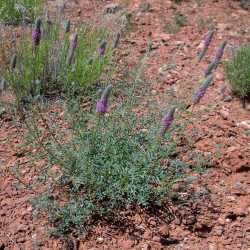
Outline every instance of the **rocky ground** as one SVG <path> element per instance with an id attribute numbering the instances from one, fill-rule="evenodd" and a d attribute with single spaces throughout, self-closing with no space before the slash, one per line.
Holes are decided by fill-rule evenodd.
<path id="1" fill-rule="evenodd" d="M 171 219 L 165 221 L 155 216 L 143 216 L 133 217 L 134 225 L 121 230 L 117 227 L 102 223 L 96 226 L 87 238 L 69 236 L 68 240 L 48 238 L 45 227 L 46 220 L 32 218 L 32 208 L 28 201 L 34 194 L 28 190 L 20 190 L 16 188 L 18 182 L 9 171 L 16 163 L 23 164 L 23 173 L 27 174 L 27 181 L 32 173 L 23 155 L 19 153 L 18 147 L 22 140 L 24 131 L 20 123 L 5 113 L 0 119 L 0 163 L 1 167 L 0 196 L 0 249 L 145 249 L 206 249 L 213 250 L 233 249 L 250 250 L 250 108 L 250 104 L 243 110 L 240 100 L 231 93 L 224 75 L 223 66 L 220 66 L 215 75 L 215 81 L 200 104 L 193 111 L 192 122 L 183 134 L 183 140 L 180 140 L 180 154 L 184 162 L 198 161 L 197 154 L 211 160 L 207 169 L 201 173 L 192 174 L 174 186 L 170 207 L 173 215 Z M 230 57 L 233 48 L 250 41 L 250 16 L 248 11 L 241 8 L 238 1 L 223 0 L 219 1 L 210 0 L 206 1 L 185 0 L 179 5 L 167 0 L 125 1 L 118 2 L 124 9 L 131 17 L 128 30 L 122 38 L 117 53 L 117 60 L 121 68 L 121 78 L 133 69 L 138 63 L 143 63 L 144 73 L 143 77 L 151 91 L 151 95 L 136 112 L 144 112 L 148 102 L 155 101 L 167 108 L 169 101 L 177 100 L 186 103 L 202 76 L 203 71 L 213 57 L 216 49 L 223 40 L 228 41 L 225 59 Z M 114 23 L 116 13 L 103 14 L 106 5 L 119 1 L 78 0 L 69 2 L 66 6 L 66 13 L 77 21 L 91 19 L 103 25 Z M 196 58 L 201 40 L 211 26 L 216 29 L 215 37 L 204 60 L 198 64 Z M 182 13 L 187 19 L 182 27 L 174 27 L 172 23 L 176 12 Z M 115 29 L 122 26 L 118 21 L 110 28 Z M 191 146 L 189 151 L 182 144 Z M 141 58 L 149 51 L 143 62 Z M 55 6 L 55 1 L 47 3 Z"/>

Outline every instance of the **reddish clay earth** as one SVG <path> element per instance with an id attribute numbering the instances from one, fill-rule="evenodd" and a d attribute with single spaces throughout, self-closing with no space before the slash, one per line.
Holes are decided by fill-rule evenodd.
<path id="1" fill-rule="evenodd" d="M 238 98 L 232 95 L 227 86 L 226 95 L 232 96 L 226 102 L 219 91 L 222 86 L 227 85 L 222 65 L 215 74 L 215 81 L 198 106 L 193 109 L 192 121 L 179 143 L 182 160 L 188 162 L 194 161 L 197 153 L 211 159 L 212 165 L 203 174 L 191 174 L 188 178 L 173 187 L 173 201 L 171 206 L 175 219 L 167 223 L 156 217 L 138 216 L 133 216 L 134 226 L 128 227 L 122 232 L 117 227 L 102 223 L 94 228 L 87 238 L 70 236 L 67 240 L 49 238 L 45 231 L 46 219 L 33 219 L 32 214 L 32 209 L 27 200 L 33 196 L 31 191 L 16 189 L 17 180 L 9 173 L 9 169 L 17 162 L 23 164 L 23 172 L 27 177 L 27 182 L 32 175 L 32 170 L 27 169 L 25 156 L 19 154 L 18 145 L 22 142 L 24 130 L 21 123 L 16 122 L 8 113 L 1 117 L 0 124 L 0 164 L 1 168 L 0 197 L 0 249 L 163 249 L 207 249 L 211 250 L 236 249 L 246 250 L 250 248 L 250 145 L 249 128 L 244 121 L 250 120 L 250 108 L 249 103 L 244 110 Z M 157 101 L 163 108 L 168 107 L 170 101 L 176 100 L 187 102 L 194 89 L 198 86 L 198 82 L 202 77 L 202 73 L 212 58 L 218 45 L 224 40 L 228 41 L 225 59 L 229 58 L 231 49 L 250 41 L 250 16 L 249 12 L 240 8 L 238 1 L 204 1 L 185 0 L 178 6 L 167 0 L 148 0 L 149 6 L 145 11 L 141 11 L 140 0 L 126 1 L 128 10 L 132 15 L 130 30 L 122 39 L 117 52 L 118 62 L 124 75 L 138 63 L 147 50 L 149 39 L 152 43 L 152 49 L 146 58 L 144 79 L 151 90 L 152 95 L 135 111 L 139 114 L 144 112 L 148 102 Z M 96 21 L 102 14 L 105 5 L 114 1 L 95 1 L 79 0 L 78 3 L 71 2 L 66 8 L 66 13 L 77 21 L 94 17 Z M 201 63 L 197 65 L 196 56 L 200 41 L 212 24 L 216 30 L 216 34 L 205 58 Z M 174 34 L 169 34 L 166 30 L 166 24 L 172 21 L 176 10 L 187 16 L 187 24 Z M 175 65 L 167 71 L 163 66 L 168 64 Z M 191 151 L 183 146 L 191 143 Z"/>

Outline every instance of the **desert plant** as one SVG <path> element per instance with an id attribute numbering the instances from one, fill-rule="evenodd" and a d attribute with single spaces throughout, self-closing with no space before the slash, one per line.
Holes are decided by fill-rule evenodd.
<path id="1" fill-rule="evenodd" d="M 33 22 L 35 18 L 36 15 L 40 12 L 41 6 L 41 0 L 0 0 L 0 20 L 7 24 L 17 24 L 21 22 L 21 21 L 26 22 Z"/>
<path id="2" fill-rule="evenodd" d="M 71 104 L 66 105 L 71 108 L 66 114 L 66 120 L 70 125 L 72 132 L 71 137 L 64 133 L 61 128 L 53 126 L 47 126 L 38 129 L 33 121 L 27 122 L 30 129 L 29 140 L 35 146 L 37 141 L 42 142 L 43 148 L 42 157 L 47 160 L 36 185 L 39 187 L 47 185 L 48 189 L 44 190 L 33 202 L 35 208 L 48 213 L 49 221 L 53 227 L 52 233 L 58 235 L 64 234 L 72 231 L 86 231 L 96 219 L 118 217 L 129 208 L 148 208 L 163 205 L 168 191 L 171 186 L 180 176 L 170 167 L 165 159 L 173 156 L 175 152 L 175 143 L 171 140 L 166 144 L 158 140 L 157 134 L 159 130 L 158 117 L 153 114 L 139 120 L 135 113 L 131 111 L 136 102 L 130 98 L 124 98 L 122 104 L 116 104 L 115 110 L 111 110 L 110 116 L 93 116 L 92 112 L 82 112 L 77 100 L 70 100 Z M 105 98 L 111 87 L 109 86 L 103 93 L 101 99 Z M 52 191 L 57 189 L 61 191 L 56 197 Z M 59 171 L 53 171 L 56 165 Z M 39 118 L 42 112 L 38 110 Z M 155 123 L 155 128 L 149 127 Z M 131 89 L 126 90 L 131 93 Z"/>
<path id="3" fill-rule="evenodd" d="M 17 102 L 21 102 L 26 97 L 39 95 L 46 96 L 61 93 L 72 95 L 76 93 L 80 93 L 90 86 L 97 82 L 103 72 L 105 65 L 108 64 L 111 57 L 111 49 L 108 45 L 101 57 L 98 55 L 99 41 L 107 37 L 107 32 L 103 30 L 97 29 L 90 25 L 82 25 L 75 34 L 71 38 L 69 32 L 62 33 L 60 27 L 60 23 L 54 22 L 54 23 L 42 21 L 38 18 L 32 32 L 32 37 L 22 39 L 17 49 L 16 66 L 14 70 L 10 67 L 4 72 L 4 77 L 12 88 L 16 96 Z M 88 61 L 91 57 L 91 62 Z"/>
<path id="4" fill-rule="evenodd" d="M 243 101 L 243 105 L 245 106 L 245 102 L 246 98 L 250 97 L 250 73 L 249 69 L 250 65 L 250 46 L 246 46 L 239 48 L 235 53 L 232 59 L 226 62 L 225 65 L 226 75 L 228 79 L 233 91 L 241 97 Z"/>

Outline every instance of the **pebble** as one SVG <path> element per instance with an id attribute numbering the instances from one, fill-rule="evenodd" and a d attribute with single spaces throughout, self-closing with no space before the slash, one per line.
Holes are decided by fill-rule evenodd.
<path id="1" fill-rule="evenodd" d="M 96 241 L 97 241 L 98 244 L 102 244 L 104 242 L 104 238 L 102 237 L 98 237 Z"/>
<path id="2" fill-rule="evenodd" d="M 231 102 L 233 98 L 229 95 L 227 96 L 225 96 L 223 100 L 225 102 Z"/>
<path id="3" fill-rule="evenodd" d="M 208 249 L 209 250 L 217 250 L 218 249 L 216 245 L 214 244 L 209 244 Z"/>
<path id="4" fill-rule="evenodd" d="M 237 127 L 238 126 L 247 130 L 250 130 L 250 120 L 246 120 L 244 121 L 243 121 L 239 123 L 237 123 Z"/>
<path id="5" fill-rule="evenodd" d="M 226 109 L 222 109 L 222 111 L 221 109 L 219 113 L 223 119 L 226 120 L 229 118 L 229 113 Z"/>

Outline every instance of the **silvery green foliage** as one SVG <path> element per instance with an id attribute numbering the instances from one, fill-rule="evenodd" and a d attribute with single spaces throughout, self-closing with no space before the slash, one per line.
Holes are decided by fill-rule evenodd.
<path id="1" fill-rule="evenodd" d="M 240 96 L 243 100 L 248 97 L 250 97 L 250 46 L 244 46 L 235 51 L 234 55 L 233 56 L 230 60 L 226 62 L 225 67 L 225 72 L 230 84 L 233 91 Z"/>

